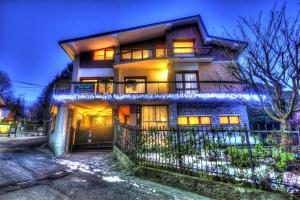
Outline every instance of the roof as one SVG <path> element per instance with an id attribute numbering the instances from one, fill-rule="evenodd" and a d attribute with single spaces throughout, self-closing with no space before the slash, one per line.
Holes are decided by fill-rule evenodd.
<path id="1" fill-rule="evenodd" d="M 123 29 L 100 33 L 82 37 L 70 39 L 59 41 L 59 44 L 73 60 L 76 54 L 83 52 L 90 51 L 98 49 L 105 48 L 122 44 L 149 39 L 157 37 L 164 35 L 166 31 L 176 27 L 192 24 L 197 24 L 200 32 L 202 35 L 204 40 L 204 44 L 209 45 L 213 44 L 223 46 L 234 48 L 243 49 L 246 47 L 247 43 L 242 41 L 218 37 L 209 35 L 206 28 L 200 15 L 192 16 L 181 18 L 160 22 L 145 25 Z"/>

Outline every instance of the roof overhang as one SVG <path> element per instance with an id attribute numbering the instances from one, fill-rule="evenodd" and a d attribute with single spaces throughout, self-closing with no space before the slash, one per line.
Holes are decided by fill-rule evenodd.
<path id="1" fill-rule="evenodd" d="M 200 15 L 188 17 L 167 21 L 135 27 L 132 28 L 97 34 L 73 39 L 60 41 L 59 43 L 69 56 L 74 60 L 75 56 L 83 52 L 93 51 L 99 49 L 122 45 L 123 44 L 131 43 L 145 40 L 164 36 L 167 31 L 174 28 L 192 24 L 198 24 L 199 30 L 203 37 L 204 43 L 208 45 L 212 44 L 231 47 L 233 49 L 243 49 L 246 47 L 247 43 L 239 41 L 221 38 L 210 36 L 207 32 Z"/>

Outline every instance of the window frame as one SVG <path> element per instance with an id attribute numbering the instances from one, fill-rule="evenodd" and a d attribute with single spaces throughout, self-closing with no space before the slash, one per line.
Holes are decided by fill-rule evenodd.
<path id="1" fill-rule="evenodd" d="M 222 125 L 240 125 L 241 123 L 241 118 L 239 114 L 230 114 L 226 115 L 219 115 L 219 124 Z M 233 117 L 231 116 L 238 117 L 239 123 L 231 123 L 230 121 L 230 117 Z M 222 117 L 227 117 L 228 123 L 226 124 L 222 124 L 220 118 Z"/>
<path id="2" fill-rule="evenodd" d="M 179 124 L 178 122 L 178 125 L 183 126 L 212 126 L 212 116 L 210 115 L 179 115 L 177 119 L 177 121 L 179 117 L 186 117 L 187 119 L 187 124 Z M 201 122 L 201 118 L 204 117 L 209 117 L 210 119 L 210 124 L 202 124 Z M 191 117 L 198 117 L 198 124 L 190 124 L 190 120 L 189 118 Z"/>
<path id="3" fill-rule="evenodd" d="M 100 86 L 99 82 L 100 84 L 102 79 L 103 80 L 108 79 L 112 81 L 110 82 L 113 83 L 114 79 L 114 77 L 81 77 L 80 79 L 80 83 L 81 82 L 92 80 L 91 81 L 90 83 L 94 83 L 95 85 L 95 93 L 98 94 L 106 94 L 106 93 L 102 93 L 98 92 L 100 91 Z M 108 94 L 113 94 L 114 92 L 114 85 L 112 84 L 112 93 L 107 93 Z M 93 81 L 94 80 L 96 81 Z"/>
<path id="4" fill-rule="evenodd" d="M 156 125 L 156 127 L 158 127 L 157 123 L 166 123 L 168 127 L 169 123 L 169 106 L 167 105 L 142 105 L 141 112 L 141 125 L 144 127 L 143 123 L 145 122 L 148 123 L 155 123 Z M 165 107 L 166 109 L 166 113 L 167 113 L 166 117 L 166 121 L 157 121 L 159 120 L 151 121 L 144 121 L 143 116 L 143 107 L 154 107 L 155 109 L 155 116 L 157 116 L 156 113 L 157 109 L 156 111 L 157 107 Z"/>
<path id="5" fill-rule="evenodd" d="M 106 49 L 102 49 L 94 50 L 92 56 L 92 60 L 95 61 L 109 61 L 114 60 L 115 53 L 115 49 L 113 48 L 104 48 Z M 95 53 L 98 51 L 104 51 L 104 59 L 95 59 Z M 108 59 L 107 58 L 107 51 L 113 51 L 113 55 L 112 58 Z"/>
<path id="6" fill-rule="evenodd" d="M 183 55 L 193 55 L 194 57 L 196 50 L 195 52 L 196 41 L 195 43 L 195 38 L 177 38 L 173 39 L 172 45 L 173 47 L 173 54 L 178 56 Z M 177 42 L 192 42 L 193 44 L 193 46 L 191 47 L 174 47 L 174 43 Z M 187 48 L 192 48 L 192 52 L 190 53 L 176 53 L 175 50 L 177 48 L 184 48 L 182 49 Z"/>
<path id="7" fill-rule="evenodd" d="M 199 83 L 199 75 L 198 71 L 192 70 L 194 71 L 175 71 L 175 79 L 176 85 L 175 90 L 176 88 L 176 93 L 178 93 L 178 91 L 183 91 L 181 92 L 186 93 L 186 91 L 193 91 L 193 90 L 197 92 L 199 92 L 200 88 Z M 197 88 L 186 88 L 186 82 L 188 83 L 190 83 L 185 80 L 185 74 L 196 74 L 196 80 Z M 180 82 L 183 84 L 183 88 L 182 89 L 177 87 L 177 82 L 176 78 L 177 74 L 181 74 L 182 81 Z"/>
<path id="8" fill-rule="evenodd" d="M 124 94 L 147 94 L 147 77 L 145 76 L 128 76 L 124 77 Z M 144 89 L 145 92 L 143 93 L 127 93 L 126 90 L 126 82 L 127 80 L 131 80 L 134 79 L 144 79 L 145 88 Z"/>

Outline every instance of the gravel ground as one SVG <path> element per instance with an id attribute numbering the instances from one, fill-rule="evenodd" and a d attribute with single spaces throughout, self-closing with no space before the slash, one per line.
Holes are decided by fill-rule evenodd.
<path id="1" fill-rule="evenodd" d="M 0 200 L 22 200 L 43 199 L 47 200 L 70 199 L 86 200 L 93 199 L 108 199 L 123 200 L 139 199 L 143 200 L 152 199 L 172 199 L 176 200 L 183 199 L 187 200 L 192 199 L 209 199 L 205 197 L 141 179 L 128 175 L 119 164 L 110 151 L 104 152 L 87 152 L 73 153 L 60 158 L 56 157 L 47 149 L 42 145 L 45 141 L 46 137 L 34 137 L 36 138 L 14 139 L 4 139 L 0 138 L 0 161 L 1 165 L 0 178 Z"/>

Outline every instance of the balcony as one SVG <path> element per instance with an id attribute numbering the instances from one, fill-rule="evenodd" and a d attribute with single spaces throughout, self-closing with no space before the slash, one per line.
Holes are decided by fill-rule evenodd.
<path id="1" fill-rule="evenodd" d="M 56 84 L 54 90 L 54 94 L 58 95 L 79 94 L 125 94 L 129 95 L 134 94 L 187 94 L 210 93 L 242 93 L 246 91 L 246 85 L 240 82 L 226 81 L 178 81 L 174 82 L 144 81 L 137 81 L 129 80 L 125 82 L 115 82 L 111 81 L 99 82 L 60 82 Z"/>
<path id="2" fill-rule="evenodd" d="M 191 58 L 195 59 L 198 58 L 212 58 L 213 56 L 213 48 L 211 47 L 199 47 L 195 48 L 187 47 L 180 47 L 176 48 L 153 48 L 135 49 L 131 49 L 121 50 L 121 52 L 120 53 L 115 55 L 115 64 L 125 63 L 129 62 L 145 60 L 154 59 L 162 59 Z"/>
<path id="3" fill-rule="evenodd" d="M 164 103 L 162 102 L 205 102 L 209 101 L 213 102 L 236 101 L 249 101 L 258 102 L 266 99 L 266 96 L 261 94 L 255 94 L 248 88 L 246 84 L 238 82 L 222 81 L 212 81 L 168 82 L 156 82 L 152 81 L 142 82 L 134 82 L 130 81 L 124 82 L 114 82 L 87 82 L 57 83 L 54 89 L 53 100 L 56 102 L 67 102 L 82 101 L 95 100 L 113 102 L 117 101 L 121 103 L 143 103 L 147 101 Z"/>

